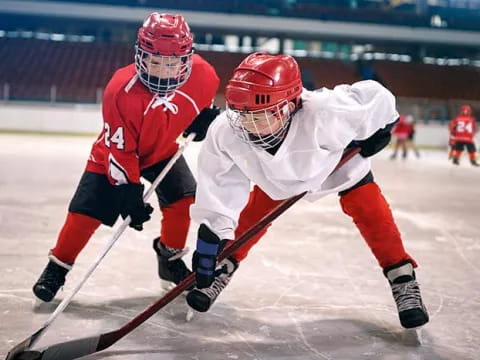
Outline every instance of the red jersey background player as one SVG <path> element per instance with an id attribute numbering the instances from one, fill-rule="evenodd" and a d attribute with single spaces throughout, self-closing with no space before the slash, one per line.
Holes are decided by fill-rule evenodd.
<path id="1" fill-rule="evenodd" d="M 462 152 L 466 147 L 470 161 L 473 166 L 478 166 L 476 159 L 476 149 L 474 139 L 477 129 L 475 118 L 472 115 L 472 108 L 468 105 L 463 105 L 460 110 L 460 114 L 451 120 L 449 124 L 450 137 L 452 149 L 452 160 L 454 164 L 459 165 L 459 160 Z"/>
<path id="2" fill-rule="evenodd" d="M 153 208 L 143 201 L 143 186 L 140 181 L 141 177 L 152 183 L 178 149 L 176 140 L 181 134 L 196 132 L 196 141 L 204 139 L 208 126 L 218 113 L 218 109 L 211 106 L 220 81 L 213 67 L 193 51 L 193 36 L 183 17 L 179 15 L 152 13 L 146 19 L 139 31 L 135 51 L 135 62 L 116 71 L 106 87 L 102 104 L 104 125 L 101 133 L 93 145 L 86 167 L 76 191 L 70 203 L 67 217 L 56 243 L 49 255 L 50 260 L 33 289 L 34 294 L 43 301 L 51 301 L 65 281 L 65 277 L 77 257 L 97 228 L 102 224 L 113 226 L 119 216 L 131 218 L 130 226 L 137 230 L 142 230 L 142 224 L 149 219 Z M 158 187 L 156 192 L 162 213 L 160 238 L 154 239 L 153 246 L 158 259 L 160 278 L 176 283 L 182 281 L 190 272 L 181 258 L 190 222 L 189 211 L 195 192 L 196 182 L 185 160 L 181 156 Z"/>
<path id="3" fill-rule="evenodd" d="M 411 147 L 418 159 L 420 155 L 418 150 L 414 145 L 413 141 L 415 130 L 413 117 L 410 115 L 400 115 L 399 121 L 393 129 L 392 134 L 395 138 L 394 151 L 390 157 L 392 160 L 396 158 L 399 148 L 402 148 L 402 158 L 406 160 L 408 153 L 408 148 Z"/>

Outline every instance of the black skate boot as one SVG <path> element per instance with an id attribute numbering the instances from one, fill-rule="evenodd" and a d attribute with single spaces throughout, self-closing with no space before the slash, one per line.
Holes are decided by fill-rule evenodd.
<path id="1" fill-rule="evenodd" d="M 390 283 L 399 314 L 399 318 L 402 326 L 407 329 L 419 327 L 425 324 L 430 320 L 425 306 L 422 300 L 419 285 L 415 278 L 415 273 L 413 269 L 413 265 L 409 262 L 385 269 L 384 272 Z"/>
<path id="2" fill-rule="evenodd" d="M 71 269 L 73 265 L 67 264 L 62 262 L 53 256 L 49 255 L 50 260 L 40 277 L 37 281 L 33 287 L 33 292 L 37 298 L 45 302 L 50 302 L 55 296 L 59 289 L 63 286 L 65 282 L 65 278 L 67 274 Z"/>
<path id="3" fill-rule="evenodd" d="M 479 165 L 475 159 L 471 159 L 470 161 L 472 166 L 474 166 L 478 167 Z"/>
<path id="4" fill-rule="evenodd" d="M 196 288 L 189 292 L 186 299 L 189 306 L 195 310 L 201 312 L 205 312 L 209 310 L 223 289 L 227 286 L 238 267 L 239 263 L 234 258 L 230 257 L 222 261 L 218 266 L 215 272 L 215 279 L 211 286 L 207 288 L 199 289 Z"/>
<path id="5" fill-rule="evenodd" d="M 186 278 L 191 272 L 181 258 L 183 256 L 188 252 L 188 248 L 182 249 L 177 249 L 166 246 L 161 242 L 159 236 L 153 240 L 153 248 L 157 254 L 158 266 L 158 274 L 161 279 L 168 282 L 172 282 L 178 284 Z"/>
<path id="6" fill-rule="evenodd" d="M 452 160 L 453 164 L 458 165 L 459 165 L 459 158 L 457 157 L 453 157 Z"/>

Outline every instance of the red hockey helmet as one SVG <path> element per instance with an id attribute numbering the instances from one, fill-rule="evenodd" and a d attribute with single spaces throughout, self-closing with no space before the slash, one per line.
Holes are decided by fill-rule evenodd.
<path id="1" fill-rule="evenodd" d="M 183 85 L 188 79 L 191 73 L 193 49 L 193 35 L 190 30 L 188 25 L 182 15 L 166 14 L 161 14 L 154 12 L 147 17 L 138 31 L 135 60 L 137 72 L 143 84 L 153 92 L 164 95 L 169 92 L 171 92 Z"/>
<path id="2" fill-rule="evenodd" d="M 302 84 L 300 70 L 297 63 L 293 57 L 286 55 L 272 55 L 264 53 L 253 53 L 243 60 L 238 67 L 234 70 L 234 74 L 226 88 L 226 100 L 229 107 L 238 110 L 259 110 L 281 102 L 286 100 L 290 101 L 298 97 L 302 91 Z"/>
<path id="3" fill-rule="evenodd" d="M 191 54 L 193 43 L 193 35 L 190 31 L 189 27 L 182 15 L 166 14 L 161 14 L 154 12 L 146 18 L 142 26 L 138 31 L 138 43 L 139 47 L 146 51 L 155 55 L 179 56 Z"/>
<path id="4" fill-rule="evenodd" d="M 460 113 L 463 115 L 470 116 L 472 113 L 472 109 L 470 105 L 469 105 L 466 104 L 461 106 Z"/>
<path id="5" fill-rule="evenodd" d="M 226 88 L 227 115 L 231 125 L 239 136 L 246 141 L 265 148 L 273 147 L 283 140 L 286 133 L 294 106 L 289 103 L 292 102 L 296 105 L 303 88 L 299 66 L 293 57 L 286 55 L 272 55 L 264 53 L 253 53 L 243 60 L 235 70 L 233 75 Z"/>

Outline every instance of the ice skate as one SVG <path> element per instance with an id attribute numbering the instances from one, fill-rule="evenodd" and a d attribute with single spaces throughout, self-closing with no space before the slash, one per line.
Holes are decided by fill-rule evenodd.
<path id="1" fill-rule="evenodd" d="M 160 240 L 160 237 L 153 240 L 153 248 L 156 252 L 158 263 L 158 274 L 162 282 L 162 287 L 166 290 L 170 290 L 174 285 L 178 284 L 186 278 L 191 272 L 181 258 L 188 252 L 188 248 L 180 249 L 171 248 L 163 244 Z"/>
<path id="2" fill-rule="evenodd" d="M 219 295 L 229 283 L 234 273 L 237 269 L 239 265 L 235 259 L 231 258 L 227 258 L 220 263 L 217 268 L 215 279 L 211 286 L 207 288 L 199 289 L 196 288 L 189 292 L 187 296 L 187 302 L 190 307 L 199 312 L 205 312 L 209 310 Z"/>
<path id="3" fill-rule="evenodd" d="M 429 317 L 425 306 L 422 300 L 419 285 L 415 278 L 415 274 L 412 263 L 407 263 L 388 269 L 386 275 L 392 288 L 392 292 L 399 314 L 400 323 L 404 328 L 409 329 L 420 327 L 429 321 Z"/>
<path id="4" fill-rule="evenodd" d="M 33 287 L 33 292 L 37 298 L 44 302 L 50 302 L 55 296 L 60 288 L 64 285 L 66 276 L 72 266 L 68 264 L 62 262 L 50 255 L 50 260 L 46 267 Z"/>

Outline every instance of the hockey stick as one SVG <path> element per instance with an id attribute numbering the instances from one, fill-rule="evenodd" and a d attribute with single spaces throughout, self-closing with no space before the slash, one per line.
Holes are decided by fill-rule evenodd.
<path id="1" fill-rule="evenodd" d="M 129 225 L 131 221 L 131 217 L 127 216 L 123 222 L 116 231 L 101 253 L 90 267 L 82 279 L 68 296 L 62 300 L 62 301 L 40 329 L 32 335 L 14 347 L 7 356 L 6 360 L 15 359 L 15 355 L 28 349 L 34 346 L 34 345 L 58 316 L 67 306 L 96 268 L 125 230 Z M 179 148 L 173 156 L 155 179 L 152 184 L 143 196 L 143 200 L 147 201 L 172 167 L 185 150 L 187 146 L 195 137 L 195 133 L 191 133 L 185 138 L 181 138 Z"/>
<path id="2" fill-rule="evenodd" d="M 70 360 L 95 353 L 103 350 L 109 347 L 128 334 L 173 300 L 184 291 L 192 286 L 195 281 L 195 275 L 193 272 L 185 279 L 156 302 L 119 329 L 106 333 L 89 337 L 56 344 L 37 351 L 29 351 L 17 352 L 17 357 L 7 356 L 6 360 Z M 231 255 L 251 238 L 303 197 L 308 192 L 304 192 L 282 202 L 270 212 L 221 252 L 218 258 L 219 262 Z M 360 148 L 351 148 L 346 150 L 342 158 L 333 171 L 335 171 L 359 152 Z"/>

